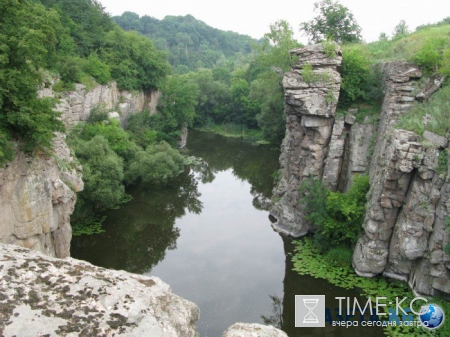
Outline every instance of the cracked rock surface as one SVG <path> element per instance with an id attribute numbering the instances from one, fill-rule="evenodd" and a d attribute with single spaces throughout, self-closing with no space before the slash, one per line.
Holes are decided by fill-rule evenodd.
<path id="1" fill-rule="evenodd" d="M 199 309 L 195 304 L 172 293 L 169 286 L 156 277 L 147 277 L 122 271 L 115 271 L 93 266 L 89 263 L 69 258 L 64 260 L 49 257 L 38 252 L 11 245 L 0 244 L 0 335 L 8 337 L 13 336 L 115 336 L 192 337 L 198 336 L 195 323 L 199 318 Z"/>

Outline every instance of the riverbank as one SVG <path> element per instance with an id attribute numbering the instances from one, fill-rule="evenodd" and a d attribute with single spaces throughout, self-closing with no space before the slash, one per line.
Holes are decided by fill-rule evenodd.
<path id="1" fill-rule="evenodd" d="M 250 129 L 246 126 L 232 123 L 217 124 L 213 123 L 209 123 L 203 127 L 194 128 L 199 131 L 209 132 L 220 135 L 225 137 L 236 138 L 241 138 L 247 141 L 249 141 L 253 144 L 258 145 L 269 144 L 262 136 L 262 131 L 258 129 Z"/>

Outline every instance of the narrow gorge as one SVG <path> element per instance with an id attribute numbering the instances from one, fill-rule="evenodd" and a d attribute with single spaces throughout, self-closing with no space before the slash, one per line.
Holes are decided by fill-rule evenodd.
<path id="1" fill-rule="evenodd" d="M 315 45 L 291 51 L 298 59 L 292 70 L 285 75 L 283 81 L 287 127 L 280 158 L 281 177 L 274 191 L 274 205 L 270 213 L 278 220 L 272 225 L 276 231 L 295 237 L 303 236 L 314 230 L 314 224 L 309 223 L 298 200 L 302 197 L 298 190 L 303 180 L 310 178 L 320 179 L 332 191 L 348 191 L 356 174 L 368 174 L 370 178 L 370 190 L 368 194 L 362 234 L 354 248 L 353 267 L 359 275 L 369 277 L 382 274 L 388 277 L 408 282 L 411 288 L 419 294 L 448 296 L 450 292 L 450 257 L 443 250 L 450 240 L 450 236 L 446 229 L 446 224 L 450 211 L 450 191 L 449 172 L 441 172 L 438 162 L 442 151 L 448 151 L 448 139 L 427 131 L 422 135 L 395 128 L 399 117 L 406 114 L 416 100 L 423 101 L 432 95 L 442 83 L 442 77 L 432 77 L 423 89 L 419 83 L 422 72 L 417 66 L 401 61 L 382 63 L 379 67 L 384 98 L 378 118 L 366 117 L 358 122 L 356 116 L 358 111 L 350 108 L 345 115 L 336 115 L 336 103 L 339 98 L 341 78 L 337 70 L 342 61 L 341 50 L 336 47 L 334 51 L 324 50 L 323 45 Z"/>

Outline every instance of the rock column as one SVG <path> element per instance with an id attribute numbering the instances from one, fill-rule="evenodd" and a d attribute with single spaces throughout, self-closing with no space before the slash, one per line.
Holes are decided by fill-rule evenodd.
<path id="1" fill-rule="evenodd" d="M 278 220 L 273 226 L 275 230 L 296 237 L 304 235 L 308 232 L 310 225 L 304 221 L 298 202 L 299 197 L 298 188 L 302 180 L 309 177 L 322 177 L 333 128 L 336 105 L 339 95 L 341 78 L 336 68 L 342 63 L 341 51 L 337 46 L 331 56 L 326 54 L 321 45 L 315 45 L 291 51 L 291 55 L 298 57 L 298 63 L 294 65 L 293 70 L 285 74 L 283 81 L 283 86 L 285 93 L 285 112 L 287 116 L 287 124 L 286 135 L 282 145 L 282 153 L 280 157 L 281 173 L 281 178 L 275 190 L 274 197 L 275 204 L 271 212 Z"/>

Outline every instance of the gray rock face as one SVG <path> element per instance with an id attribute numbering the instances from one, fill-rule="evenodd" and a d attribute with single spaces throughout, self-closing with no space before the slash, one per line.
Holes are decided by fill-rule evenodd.
<path id="1" fill-rule="evenodd" d="M 426 146 L 419 141 L 419 137 L 410 131 L 394 130 L 393 126 L 398 116 L 406 113 L 412 104 L 411 95 L 414 80 L 420 76 L 420 72 L 412 65 L 397 62 L 384 64 L 383 71 L 385 78 L 385 96 L 381 114 L 378 136 L 369 171 L 371 187 L 363 228 L 365 233 L 359 240 L 354 250 L 353 262 L 356 272 L 361 275 L 372 276 L 382 273 L 387 276 L 408 282 L 416 292 L 429 295 L 434 295 L 440 292 L 450 294 L 449 271 L 446 266 L 450 258 L 443 250 L 449 241 L 449 235 L 445 229 L 445 222 L 449 214 L 448 173 L 446 182 L 436 170 L 438 163 L 439 149 L 448 145 L 448 139 L 426 132 L 423 137 L 429 141 Z"/>
<path id="2" fill-rule="evenodd" d="M 186 147 L 188 135 L 188 128 L 187 124 L 184 124 L 182 127 L 180 134 L 180 136 L 177 142 L 178 148 L 182 148 Z"/>
<path id="3" fill-rule="evenodd" d="M 0 170 L 0 242 L 14 244 L 42 252 L 50 256 L 63 258 L 69 256 L 71 236 L 70 216 L 73 212 L 76 200 L 76 192 L 83 190 L 82 172 L 81 167 L 76 162 L 65 142 L 65 135 L 58 134 L 53 140 L 54 154 L 50 156 L 44 155 L 32 157 L 28 156 L 23 153 L 18 153 L 14 160 L 4 168 Z"/>
<path id="4" fill-rule="evenodd" d="M 116 113 L 120 122 L 125 125 L 128 118 L 134 112 L 143 110 L 145 108 L 149 108 L 152 113 L 156 113 L 156 106 L 160 93 L 156 91 L 147 93 L 141 92 L 134 94 L 127 91 L 118 89 L 115 81 L 107 85 L 98 85 L 88 91 L 85 86 L 81 84 L 75 84 L 75 91 L 66 92 L 60 94 L 60 101 L 55 110 L 62 112 L 62 118 L 67 128 L 78 122 L 87 120 L 92 109 L 100 104 Z M 41 97 L 54 97 L 57 95 L 49 88 L 44 88 L 37 93 Z"/>
<path id="5" fill-rule="evenodd" d="M 300 61 L 293 71 L 286 74 L 283 83 L 286 95 L 287 128 L 280 158 L 282 177 L 274 191 L 274 206 L 271 213 L 279 220 L 273 226 L 277 230 L 292 236 L 303 236 L 313 227 L 304 220 L 298 201 L 300 197 L 298 189 L 303 179 L 310 177 L 320 179 L 332 190 L 346 191 L 351 186 L 355 174 L 368 173 L 370 178 L 370 188 L 363 227 L 364 233 L 356 244 L 353 257 L 353 264 L 357 274 L 370 277 L 382 273 L 387 276 L 408 282 L 416 292 L 431 295 L 442 293 L 450 294 L 450 257 L 443 250 L 450 240 L 445 223 L 450 213 L 450 192 L 449 181 L 450 173 L 437 172 L 439 151 L 448 151 L 448 139 L 426 131 L 422 137 L 427 141 L 422 143 L 419 136 L 409 131 L 395 129 L 398 118 L 407 112 L 416 99 L 412 94 L 417 86 L 416 81 L 423 73 L 413 65 L 405 62 L 389 62 L 379 66 L 383 77 L 384 98 L 378 126 L 366 119 L 363 123 L 356 123 L 355 111 L 350 110 L 347 116 L 334 118 L 334 108 L 324 104 L 324 93 L 339 91 L 339 81 L 333 68 L 339 64 L 339 57 L 329 61 L 319 46 L 310 46 L 292 52 L 298 55 Z M 313 76 L 320 79 L 328 78 L 331 82 L 306 83 L 303 75 L 305 63 L 313 64 Z M 440 85 L 442 78 L 432 78 L 418 99 L 427 99 Z M 328 71 L 329 77 L 320 75 Z"/>
<path id="6" fill-rule="evenodd" d="M 70 258 L 63 260 L 52 258 L 39 253 L 14 246 L 0 244 L 0 259 L 2 263 L 0 270 L 0 335 L 7 337 L 12 336 L 30 337 L 47 335 L 54 336 L 114 336 L 191 337 L 198 336 L 195 324 L 199 317 L 199 309 L 195 304 L 173 294 L 169 286 L 156 277 L 149 277 L 96 267 L 88 263 Z"/>
<path id="7" fill-rule="evenodd" d="M 222 337 L 287 337 L 287 334 L 284 332 L 271 326 L 267 326 L 253 323 L 254 324 L 242 323 L 236 323 L 230 327 L 223 333 Z"/>
<path id="8" fill-rule="evenodd" d="M 321 44 L 290 51 L 298 56 L 299 61 L 292 71 L 284 75 L 283 84 L 285 92 L 285 111 L 287 115 L 287 126 L 285 138 L 283 142 L 280 163 L 282 171 L 282 177 L 275 190 L 274 197 L 276 202 L 271 212 L 279 221 L 273 225 L 275 230 L 297 237 L 304 235 L 308 232 L 310 225 L 304 221 L 301 210 L 298 204 L 299 194 L 297 190 L 302 180 L 308 177 L 321 177 L 332 133 L 336 104 L 339 97 L 340 76 L 336 69 L 341 64 L 342 60 L 340 48 L 336 48 L 335 57 L 331 58 L 324 53 Z M 305 64 L 312 64 L 312 74 L 308 74 L 313 80 L 306 82 L 303 68 Z"/>

